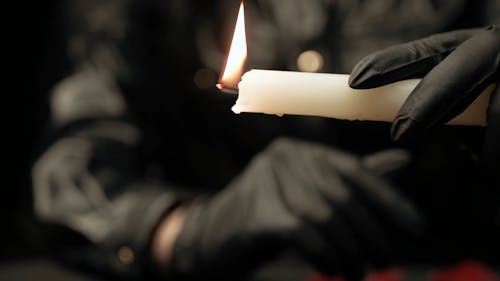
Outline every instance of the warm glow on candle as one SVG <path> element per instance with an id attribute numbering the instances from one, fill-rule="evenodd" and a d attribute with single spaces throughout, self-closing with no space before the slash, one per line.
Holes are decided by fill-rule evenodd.
<path id="1" fill-rule="evenodd" d="M 227 88 L 234 89 L 238 89 L 238 83 L 239 83 L 244 70 L 247 56 L 247 47 L 245 29 L 244 8 L 243 1 L 240 5 L 239 11 L 231 44 L 229 52 L 225 66 L 218 84 L 216 85 L 220 89 Z"/>
<path id="2" fill-rule="evenodd" d="M 247 58 L 247 49 L 245 29 L 244 8 L 242 1 L 239 11 L 227 59 L 217 86 L 221 93 L 238 94 L 238 98 L 232 109 L 235 113 L 249 112 L 273 114 L 281 116 L 285 114 L 318 116 L 350 120 L 393 121 L 398 111 L 408 96 L 419 83 L 418 79 L 400 81 L 381 87 L 365 90 L 357 90 L 350 88 L 348 82 L 349 74 L 310 73 L 320 71 L 324 63 L 322 55 L 316 51 L 307 51 L 301 54 L 297 61 L 298 69 L 305 72 L 298 72 L 254 69 L 247 72 L 243 75 Z M 495 89 L 495 85 L 491 85 L 463 112 L 447 124 L 468 125 L 486 125 L 486 110 L 491 92 Z"/>

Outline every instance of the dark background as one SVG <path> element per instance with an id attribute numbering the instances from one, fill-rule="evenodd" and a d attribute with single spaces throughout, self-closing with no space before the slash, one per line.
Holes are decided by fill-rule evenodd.
<path id="1" fill-rule="evenodd" d="M 6 141 L 4 164 L 6 168 L 3 173 L 6 180 L 0 190 L 0 220 L 2 224 L 0 235 L 1 246 L 0 258 L 5 261 L 37 255 L 43 252 L 43 245 L 38 228 L 33 218 L 31 202 L 30 173 L 31 164 L 36 154 L 47 115 L 46 97 L 51 86 L 63 75 L 65 62 L 60 60 L 64 57 L 56 55 L 62 51 L 54 32 L 57 23 L 55 20 L 59 1 L 38 1 L 32 2 L 22 1 L 14 6 L 4 9 L 10 16 L 5 25 L 9 35 L 4 42 L 7 49 L 5 53 L 8 64 L 6 68 L 8 72 L 4 90 L 6 97 L 3 110 L 6 125 L 3 136 Z"/>
<path id="2" fill-rule="evenodd" d="M 39 152 L 48 112 L 47 97 L 51 87 L 68 72 L 68 63 L 65 59 L 63 43 L 58 33 L 61 1 L 22 1 L 14 7 L 5 9 L 5 13 L 10 14 L 11 18 L 5 25 L 8 30 L 4 44 L 9 50 L 4 53 L 9 64 L 6 68 L 8 73 L 3 93 L 6 98 L 3 104 L 6 124 L 3 135 L 7 142 L 5 146 L 4 171 L 5 183 L 0 190 L 0 221 L 2 225 L 0 233 L 0 240 L 2 244 L 0 252 L 0 260 L 4 263 L 29 258 L 44 256 L 47 250 L 38 225 L 33 216 L 32 211 L 30 176 L 31 164 Z M 476 7 L 473 1 L 468 1 L 467 11 L 472 13 Z M 466 16 L 464 21 L 456 24 L 457 27 L 471 25 Z"/>

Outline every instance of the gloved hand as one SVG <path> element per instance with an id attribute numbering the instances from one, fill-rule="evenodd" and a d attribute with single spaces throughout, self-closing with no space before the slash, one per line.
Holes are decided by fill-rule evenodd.
<path id="1" fill-rule="evenodd" d="M 201 278 L 212 280 L 231 279 L 241 276 L 285 249 L 295 250 L 320 271 L 329 274 L 343 274 L 351 280 L 359 279 L 367 265 L 384 265 L 390 253 L 387 231 L 393 229 L 407 234 L 421 232 L 423 225 L 423 219 L 412 204 L 401 196 L 396 191 L 377 175 L 398 166 L 402 156 L 402 151 L 394 151 L 380 154 L 360 160 L 346 153 L 318 145 L 294 140 L 281 139 L 276 141 L 266 150 L 253 159 L 245 171 L 223 191 L 211 198 L 191 203 L 183 228 L 174 245 L 173 257 L 170 267 L 171 271 L 184 277 Z"/>
<path id="2" fill-rule="evenodd" d="M 391 133 L 393 140 L 398 140 L 404 137 L 408 137 L 422 129 L 445 123 L 466 109 L 485 88 L 492 83 L 499 81 L 500 47 L 500 30 L 498 26 L 491 26 L 485 29 L 476 29 L 462 30 L 439 34 L 404 44 L 393 46 L 370 55 L 361 60 L 353 70 L 350 77 L 349 83 L 352 88 L 363 89 L 377 87 L 400 80 L 425 76 L 409 96 L 399 111 L 392 125 Z"/>

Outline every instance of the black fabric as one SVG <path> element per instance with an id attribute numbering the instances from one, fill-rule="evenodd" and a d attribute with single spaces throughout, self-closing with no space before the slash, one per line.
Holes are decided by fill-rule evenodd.
<path id="1" fill-rule="evenodd" d="M 64 2 L 53 16 L 62 18 L 52 36 L 63 46 L 50 46 L 52 56 L 46 59 L 42 72 L 50 71 L 56 61 L 65 60 L 64 71 L 51 80 L 53 98 L 49 109 L 51 121 L 47 144 L 35 165 L 33 180 L 35 211 L 41 222 L 57 227 L 44 233 L 61 254 L 62 260 L 82 268 L 133 278 L 145 277 L 144 268 L 151 264 L 146 252 L 149 236 L 165 213 L 190 196 L 194 185 L 196 195 L 220 191 L 242 170 L 251 158 L 278 136 L 291 136 L 323 143 L 363 154 L 394 146 L 388 138 L 389 126 L 374 122 L 349 122 L 297 116 L 276 117 L 255 114 L 235 115 L 229 110 L 236 97 L 217 94 L 213 89 L 199 89 L 193 82 L 193 76 L 200 68 L 219 71 L 228 40 L 221 34 L 231 23 L 240 1 L 170 1 L 78 0 Z M 489 23 L 498 1 L 490 0 L 488 5 L 475 1 L 377 1 L 383 9 L 368 9 L 372 2 L 347 0 L 331 1 L 310 0 L 303 10 L 304 1 L 291 1 L 286 9 L 279 9 L 280 1 L 248 1 L 248 24 L 250 67 L 294 70 L 299 53 L 309 49 L 319 50 L 325 58 L 324 72 L 348 72 L 359 58 L 373 50 L 449 29 L 458 25 L 470 26 Z M 492 207 L 497 205 L 490 193 L 476 187 L 481 175 L 478 153 L 481 149 L 483 130 L 476 128 L 440 128 L 408 147 L 414 155 L 410 168 L 397 179 L 395 187 L 414 201 L 431 222 L 427 236 L 418 243 L 401 243 L 408 260 L 441 261 L 465 257 L 498 258 L 498 230 L 490 221 Z M 130 247 L 136 255 L 134 263 L 128 266 L 116 263 L 116 251 L 123 246 Z M 103 224 L 73 225 L 77 221 L 91 217 Z M 415 7 L 426 7 L 424 18 Z M 94 235 L 95 228 L 107 235 Z M 55 195 L 76 194 L 75 198 Z M 62 233 L 78 236 L 67 239 Z"/>
<path id="2" fill-rule="evenodd" d="M 280 139 L 254 158 L 247 168 L 221 193 L 197 203 L 189 209 L 185 224 L 175 245 L 174 260 L 170 270 L 181 278 L 231 279 L 244 276 L 258 265 L 286 249 L 292 249 L 301 254 L 304 259 L 323 272 L 331 274 L 342 274 L 350 280 L 360 280 L 367 265 L 378 266 L 387 265 L 392 251 L 398 248 L 388 240 L 389 227 L 405 230 L 408 242 L 424 231 L 423 219 L 413 205 L 399 194 L 381 178 L 365 168 L 363 162 L 346 153 L 315 144 L 287 139 Z M 384 156 L 379 153 L 379 169 L 398 168 L 393 164 L 401 160 L 401 154 L 389 153 Z"/>
<path id="3" fill-rule="evenodd" d="M 71 264 L 84 264 L 92 270 L 104 272 L 110 269 L 129 278 L 140 276 L 149 262 L 149 242 L 155 227 L 163 216 L 183 198 L 181 189 L 177 192 L 175 187 L 166 188 L 164 184 L 145 180 L 133 170 L 132 144 L 126 130 L 134 130 L 123 123 L 102 121 L 75 131 L 73 135 L 66 136 L 60 139 L 49 148 L 36 163 L 33 170 L 33 180 L 35 207 L 38 218 L 47 223 L 62 225 L 78 234 L 90 243 L 87 249 L 76 254 L 71 250 L 59 253 Z M 133 259 L 130 264 L 123 264 L 119 259 L 119 250 L 125 246 L 132 251 Z M 84 249 L 85 242 L 73 247 Z"/>

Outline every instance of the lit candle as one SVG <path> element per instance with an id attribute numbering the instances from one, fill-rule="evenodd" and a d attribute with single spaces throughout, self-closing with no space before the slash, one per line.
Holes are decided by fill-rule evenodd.
<path id="1" fill-rule="evenodd" d="M 299 72 L 264 70 L 251 70 L 243 75 L 243 71 L 247 55 L 244 19 L 244 7 L 241 3 L 234 34 L 226 63 L 219 82 L 217 86 L 221 91 L 238 93 L 238 99 L 232 109 L 235 113 L 250 112 L 280 115 L 285 114 L 319 116 L 339 119 L 385 121 L 392 122 L 402 104 L 420 80 L 416 79 L 401 81 L 380 87 L 366 90 L 356 90 L 349 87 L 348 82 L 349 75 L 342 74 L 309 73 Z M 495 89 L 495 85 L 490 85 L 466 110 L 452 120 L 447 124 L 466 125 L 486 125 L 486 112 L 491 92 Z"/>

